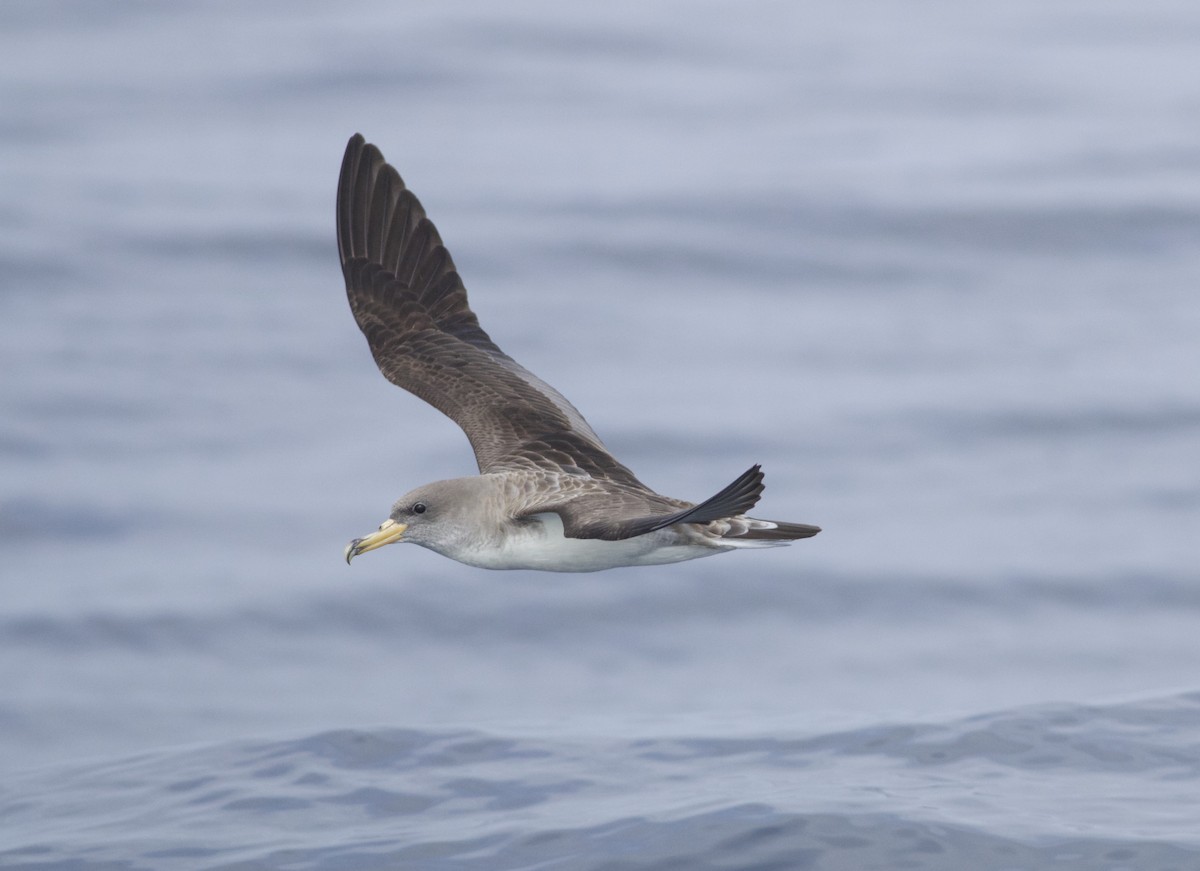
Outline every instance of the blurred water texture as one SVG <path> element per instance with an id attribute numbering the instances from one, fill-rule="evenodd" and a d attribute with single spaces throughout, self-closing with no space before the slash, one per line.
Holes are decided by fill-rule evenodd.
<path id="1" fill-rule="evenodd" d="M 824 3 L 397 4 L 8 2 L 0 6 L 0 410 L 0 866 L 39 868 L 1190 868 L 1200 864 L 1198 519 L 1200 515 L 1200 77 L 1200 9 L 1189 3 Z M 423 201 L 455 258 L 482 323 L 502 347 L 573 400 L 621 460 L 663 493 L 702 499 L 755 461 L 768 473 L 762 515 L 823 525 L 823 535 L 789 548 L 582 577 L 474 571 L 415 548 L 390 548 L 345 566 L 340 552 L 416 483 L 473 472 L 470 448 L 453 423 L 380 378 L 346 308 L 333 238 L 333 199 L 342 146 L 355 130 L 379 145 Z"/>

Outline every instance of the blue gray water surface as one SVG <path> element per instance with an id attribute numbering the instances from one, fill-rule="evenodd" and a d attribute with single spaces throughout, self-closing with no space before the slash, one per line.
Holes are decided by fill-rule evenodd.
<path id="1" fill-rule="evenodd" d="M 1180 0 L 1140 3 L 639 3 L 71 3 L 0 4 L 0 759 L 0 867 L 40 869 L 1200 869 L 1200 105 L 1200 6 Z M 380 378 L 346 308 L 333 240 L 333 198 L 341 149 L 355 130 L 379 144 L 425 203 L 455 258 L 483 323 L 503 348 L 572 398 L 615 452 L 656 489 L 703 499 L 757 461 L 768 473 L 760 515 L 823 525 L 824 533 L 795 547 L 585 576 L 479 572 L 414 548 L 391 547 L 344 566 L 343 544 L 375 527 L 413 484 L 474 471 L 468 444 L 450 421 Z"/>

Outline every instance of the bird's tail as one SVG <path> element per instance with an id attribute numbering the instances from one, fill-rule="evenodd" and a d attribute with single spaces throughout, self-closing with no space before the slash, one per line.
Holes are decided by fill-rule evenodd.
<path id="1" fill-rule="evenodd" d="M 820 532 L 821 528 L 814 525 L 775 521 L 766 521 L 746 517 L 747 529 L 739 534 L 735 529 L 726 534 L 727 539 L 731 537 L 747 541 L 752 541 L 778 543 L 785 543 L 814 536 Z"/>
<path id="2" fill-rule="evenodd" d="M 755 548 L 785 546 L 796 540 L 812 537 L 822 530 L 814 525 L 769 521 L 746 517 L 729 518 L 721 524 L 725 529 L 717 531 L 719 536 L 711 543 L 722 547 L 745 548 Z"/>

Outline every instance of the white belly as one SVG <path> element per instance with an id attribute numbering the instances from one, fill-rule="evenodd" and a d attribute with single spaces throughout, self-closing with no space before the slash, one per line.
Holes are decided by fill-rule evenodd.
<path id="1" fill-rule="evenodd" d="M 730 548 L 683 542 L 679 534 L 669 529 L 618 541 L 568 538 L 564 536 L 561 518 L 555 513 L 549 512 L 532 516 L 529 522 L 514 530 L 506 538 L 502 547 L 466 554 L 446 554 L 464 563 L 490 569 L 527 569 L 566 572 L 587 572 L 625 566 L 650 565 L 683 561 L 720 553 Z"/>

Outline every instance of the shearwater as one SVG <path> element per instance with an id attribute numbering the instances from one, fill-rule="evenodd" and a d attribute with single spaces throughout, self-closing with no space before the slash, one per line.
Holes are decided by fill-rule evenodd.
<path id="1" fill-rule="evenodd" d="M 411 542 L 468 565 L 486 568 L 578 572 L 683 561 L 741 548 L 779 545 L 818 534 L 818 526 L 747 518 L 763 491 L 763 472 L 756 464 L 713 497 L 696 504 L 655 493 L 611 455 L 578 410 L 561 394 L 506 355 L 480 326 L 451 258 L 424 209 L 380 151 L 357 134 L 350 139 L 343 160 L 337 196 L 337 238 L 350 306 L 383 376 L 444 412 L 463 429 L 476 455 L 480 475 L 424 484 L 402 497 L 376 532 L 354 540 L 346 547 L 346 559 L 393 542 Z"/>

